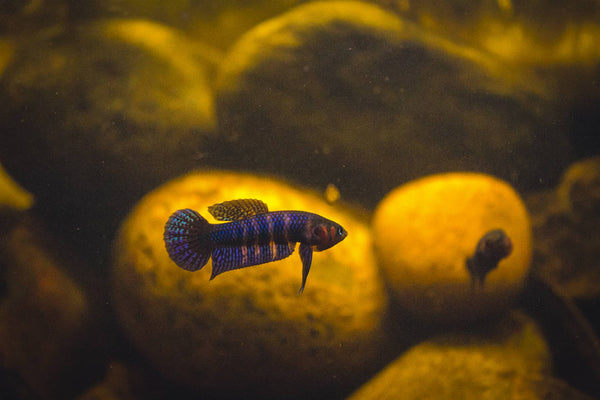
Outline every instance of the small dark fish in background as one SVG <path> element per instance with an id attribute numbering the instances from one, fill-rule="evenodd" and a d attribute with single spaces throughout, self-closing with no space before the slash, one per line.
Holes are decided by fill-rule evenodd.
<path id="1" fill-rule="evenodd" d="M 477 244 L 474 254 L 466 260 L 466 266 L 470 275 L 473 288 L 477 283 L 481 287 L 483 287 L 486 275 L 492 270 L 496 268 L 500 260 L 508 256 L 512 251 L 512 242 L 505 232 L 501 229 L 491 230 L 484 234 Z"/>
<path id="2" fill-rule="evenodd" d="M 266 203 L 255 199 L 239 199 L 216 204 L 207 209 L 216 220 L 232 222 L 211 224 L 196 211 L 189 209 L 178 210 L 171 215 L 165 225 L 164 238 L 166 249 L 170 257 L 180 268 L 190 271 L 200 270 L 212 256 L 212 270 L 211 279 L 224 272 L 283 259 L 291 255 L 299 241 L 299 251 L 302 262 L 302 283 L 299 294 L 303 292 L 311 264 L 313 251 L 323 251 L 342 241 L 348 235 L 343 227 L 335 222 L 316 214 L 300 211 L 279 211 L 269 212 Z"/>

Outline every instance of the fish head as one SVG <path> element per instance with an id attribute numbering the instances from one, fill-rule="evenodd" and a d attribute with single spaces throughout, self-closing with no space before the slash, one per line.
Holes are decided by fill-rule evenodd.
<path id="1" fill-rule="evenodd" d="M 340 225 L 333 221 L 324 219 L 312 227 L 313 244 L 316 251 L 322 251 L 330 248 L 345 239 L 347 235 L 347 231 Z"/>
<path id="2" fill-rule="evenodd" d="M 502 229 L 496 229 L 488 232 L 482 237 L 478 244 L 477 250 L 488 258 L 497 260 L 498 261 L 508 256 L 512 251 L 513 246 L 511 240 Z"/>

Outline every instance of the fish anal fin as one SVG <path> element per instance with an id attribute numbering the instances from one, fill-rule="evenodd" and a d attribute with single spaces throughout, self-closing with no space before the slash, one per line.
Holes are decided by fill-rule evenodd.
<path id="1" fill-rule="evenodd" d="M 234 247 L 223 247 L 215 248 L 212 253 L 212 270 L 211 279 L 224 272 L 270 262 L 283 259 L 289 256 L 293 253 L 295 246 L 294 242 L 287 244 L 279 244 L 253 245 Z"/>
<path id="2" fill-rule="evenodd" d="M 312 259 L 313 249 L 311 245 L 301 244 L 299 248 L 300 257 L 302 262 L 302 282 L 301 287 L 299 290 L 298 295 L 302 294 L 305 286 L 308 274 L 310 270 Z"/>
<path id="3" fill-rule="evenodd" d="M 263 201 L 255 199 L 238 199 L 215 204 L 207 208 L 209 212 L 216 220 L 223 221 L 235 221 L 255 215 L 268 212 L 268 206 Z"/>

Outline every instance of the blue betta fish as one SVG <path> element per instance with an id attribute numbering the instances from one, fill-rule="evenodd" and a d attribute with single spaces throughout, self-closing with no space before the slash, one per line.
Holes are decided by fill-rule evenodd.
<path id="1" fill-rule="evenodd" d="M 216 220 L 232 222 L 211 224 L 196 211 L 191 209 L 178 210 L 171 215 L 165 225 L 164 238 L 166 249 L 170 257 L 180 268 L 190 271 L 200 270 L 212 255 L 212 269 L 211 280 L 223 272 L 284 259 L 292 254 L 298 241 L 300 242 L 299 251 L 302 264 L 302 283 L 299 294 L 303 292 L 311 264 L 313 251 L 322 251 L 328 249 L 343 240 L 347 235 L 345 229 L 335 222 L 313 213 L 298 211 L 281 211 L 269 212 L 266 203 L 255 199 L 239 199 L 216 204 L 207 209 Z"/>

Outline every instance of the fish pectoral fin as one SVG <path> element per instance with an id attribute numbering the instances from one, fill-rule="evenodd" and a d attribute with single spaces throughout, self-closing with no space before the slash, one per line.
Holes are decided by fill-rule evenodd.
<path id="1" fill-rule="evenodd" d="M 299 249 L 300 256 L 302 263 L 302 284 L 299 290 L 298 295 L 302 294 L 305 286 L 308 274 L 310 270 L 312 259 L 313 250 L 312 246 L 304 244 L 300 244 Z"/>
<path id="2" fill-rule="evenodd" d="M 209 212 L 216 220 L 223 221 L 233 221 L 268 212 L 268 206 L 260 200 L 254 199 L 238 199 L 215 204 L 207 208 Z"/>

